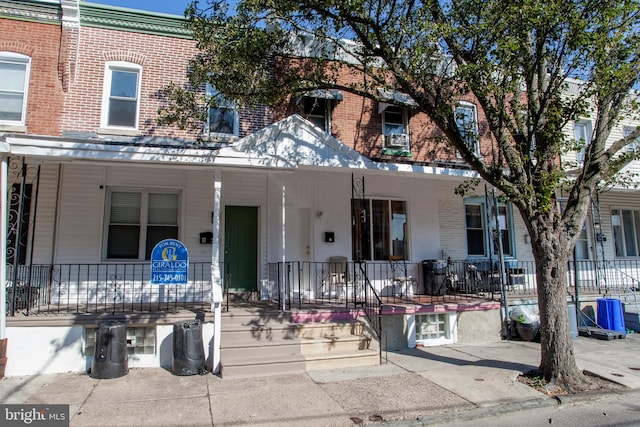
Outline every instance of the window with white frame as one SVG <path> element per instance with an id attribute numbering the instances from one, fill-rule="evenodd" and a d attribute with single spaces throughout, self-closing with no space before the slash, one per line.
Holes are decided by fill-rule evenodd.
<path id="1" fill-rule="evenodd" d="M 11 52 L 0 52 L 0 125 L 24 125 L 26 121 L 26 113 L 27 97 L 31 59 L 27 56 Z"/>
<path id="2" fill-rule="evenodd" d="M 579 120 L 574 123 L 574 137 L 575 141 L 583 147 L 576 153 L 576 160 L 579 165 L 584 164 L 585 156 L 585 150 L 587 145 L 591 143 L 592 133 L 591 122 L 588 120 Z"/>
<path id="3" fill-rule="evenodd" d="M 510 206 L 501 204 L 498 207 L 497 215 L 493 213 L 493 206 L 489 211 L 488 217 L 486 204 L 483 199 L 477 198 L 473 198 L 465 200 L 465 223 L 467 246 L 467 254 L 471 257 L 487 257 L 492 247 L 493 254 L 497 255 L 499 251 L 498 244 L 498 234 L 495 230 L 499 230 L 499 237 L 502 244 L 502 248 L 504 256 L 515 256 L 512 213 Z M 496 224 L 497 220 L 497 228 L 489 224 Z"/>
<path id="4" fill-rule="evenodd" d="M 353 238 L 353 260 L 388 260 L 390 256 L 398 256 L 407 259 L 408 255 L 407 213 L 405 201 L 374 199 L 353 199 L 352 204 L 354 217 L 352 222 L 353 226 L 352 234 Z"/>
<path id="5" fill-rule="evenodd" d="M 640 142 L 636 139 L 637 140 L 629 144 L 624 148 L 627 153 L 631 153 L 636 152 L 640 150 Z M 636 126 L 624 126 L 623 129 L 623 135 L 625 138 L 629 136 L 636 130 Z"/>
<path id="6" fill-rule="evenodd" d="M 474 104 L 466 102 L 461 102 L 456 105 L 455 112 L 455 118 L 458 129 L 459 130 L 469 149 L 473 154 L 479 154 L 479 139 L 478 126 L 477 109 Z"/>
<path id="7" fill-rule="evenodd" d="M 165 239 L 177 239 L 179 234 L 178 218 L 179 210 L 179 194 L 175 192 L 167 192 L 143 190 L 117 189 L 111 189 L 108 193 L 107 207 L 106 254 L 106 259 L 150 259 L 151 252 L 156 244 Z"/>
<path id="8" fill-rule="evenodd" d="M 325 132 L 329 132 L 331 128 L 331 100 L 327 99 L 308 96 L 304 96 L 301 101 L 302 107 L 302 113 L 303 117 Z"/>
<path id="9" fill-rule="evenodd" d="M 615 209 L 611 209 L 611 219 L 615 253 L 616 257 L 637 257 L 640 253 L 640 210 Z"/>
<path id="10" fill-rule="evenodd" d="M 239 115 L 236 106 L 230 101 L 224 97 L 214 88 L 207 83 L 206 89 L 209 100 L 211 104 L 208 111 L 207 122 L 205 125 L 205 133 L 214 137 L 233 137 L 239 135 Z"/>
<path id="11" fill-rule="evenodd" d="M 382 103 L 382 123 L 383 145 L 386 148 L 390 149 L 409 150 L 408 112 L 407 108 Z"/>
<path id="12" fill-rule="evenodd" d="M 587 224 L 588 220 L 586 219 L 579 234 L 575 246 L 575 253 L 576 259 L 581 260 L 587 260 L 590 258 L 589 253 L 590 243 L 589 238 L 589 234 L 587 230 Z"/>
<path id="13" fill-rule="evenodd" d="M 106 67 L 103 101 L 102 116 L 102 126 L 107 128 L 138 129 L 140 101 L 140 91 L 142 67 L 136 64 L 125 62 L 118 61 L 106 63 Z"/>

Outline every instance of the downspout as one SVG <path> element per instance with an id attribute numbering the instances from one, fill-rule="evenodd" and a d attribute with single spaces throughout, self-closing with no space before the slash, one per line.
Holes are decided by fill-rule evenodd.
<path id="1" fill-rule="evenodd" d="M 212 290 L 212 302 L 211 309 L 214 314 L 214 330 L 211 353 L 212 355 L 212 372 L 215 374 L 221 374 L 221 358 L 220 354 L 221 332 L 221 314 L 223 299 L 223 283 L 220 268 L 220 221 L 221 199 L 222 181 L 220 169 L 216 169 L 214 173 L 213 215 L 212 234 L 211 274 Z"/>

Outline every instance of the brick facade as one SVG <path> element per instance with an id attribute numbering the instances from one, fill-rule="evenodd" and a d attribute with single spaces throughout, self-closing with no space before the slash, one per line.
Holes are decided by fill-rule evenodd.
<path id="1" fill-rule="evenodd" d="M 60 135 L 61 114 L 63 107 L 63 100 L 62 81 L 58 71 L 61 36 L 61 25 L 8 19 L 0 19 L 0 52 L 11 52 L 29 56 L 31 60 L 27 100 L 26 121 L 27 132 L 30 134 L 56 136 Z"/>

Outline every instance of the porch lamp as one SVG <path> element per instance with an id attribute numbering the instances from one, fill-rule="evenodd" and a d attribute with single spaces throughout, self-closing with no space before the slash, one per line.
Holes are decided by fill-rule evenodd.
<path id="1" fill-rule="evenodd" d="M 598 222 L 594 222 L 594 230 L 595 238 L 597 242 L 602 242 L 606 241 L 606 238 L 604 234 L 601 229 L 601 224 Z"/>

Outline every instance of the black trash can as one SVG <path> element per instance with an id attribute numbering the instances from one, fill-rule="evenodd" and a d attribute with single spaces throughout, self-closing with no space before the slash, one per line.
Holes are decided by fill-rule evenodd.
<path id="1" fill-rule="evenodd" d="M 176 322 L 173 328 L 173 347 L 172 370 L 173 374 L 181 376 L 200 374 L 206 372 L 205 367 L 204 347 L 202 336 L 202 327 L 201 320 L 195 320 Z"/>
<path id="2" fill-rule="evenodd" d="M 446 288 L 445 275 L 447 266 L 447 262 L 443 260 L 422 260 L 425 293 L 428 295 L 437 296 L 443 296 L 446 292 Z"/>
<path id="3" fill-rule="evenodd" d="M 117 378 L 128 374 L 128 360 L 126 334 L 126 323 L 114 321 L 109 322 L 101 323 L 96 331 L 95 350 L 91 368 L 90 376 L 97 379 L 104 379 Z"/>

